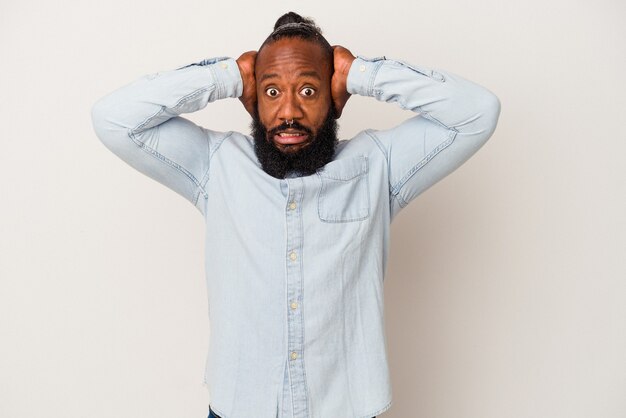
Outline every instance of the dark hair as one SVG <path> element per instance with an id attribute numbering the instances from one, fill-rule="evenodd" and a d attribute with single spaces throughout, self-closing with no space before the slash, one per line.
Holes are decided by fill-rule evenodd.
<path id="1" fill-rule="evenodd" d="M 274 31 L 268 36 L 259 49 L 259 51 L 266 45 L 283 38 L 298 38 L 311 41 L 320 45 L 326 54 L 331 65 L 333 64 L 333 50 L 331 46 L 322 34 L 321 30 L 311 18 L 305 18 L 294 12 L 289 12 L 279 17 L 274 26 Z"/>

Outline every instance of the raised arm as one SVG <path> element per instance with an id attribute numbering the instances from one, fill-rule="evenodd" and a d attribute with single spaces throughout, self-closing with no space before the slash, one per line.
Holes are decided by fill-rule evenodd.
<path id="1" fill-rule="evenodd" d="M 229 134 L 208 130 L 178 115 L 202 110 L 208 103 L 224 98 L 241 96 L 243 88 L 241 75 L 236 60 L 224 57 L 205 60 L 172 70 L 146 75 L 116 90 L 97 101 L 92 108 L 92 121 L 95 132 L 106 147 L 134 168 L 177 192 L 192 203 L 204 214 L 206 197 L 205 184 L 208 179 L 209 161 L 214 150 Z"/>
<path id="2" fill-rule="evenodd" d="M 388 167 L 391 212 L 393 217 L 414 198 L 461 165 L 485 143 L 495 130 L 500 112 L 500 101 L 491 91 L 459 76 L 448 72 L 419 67 L 400 61 L 382 58 L 368 59 L 358 57 L 352 62 L 347 79 L 347 93 L 377 98 L 381 102 L 397 103 L 401 108 L 420 113 L 392 129 L 379 131 L 371 130 L 366 131 L 377 144 L 387 161 Z"/>

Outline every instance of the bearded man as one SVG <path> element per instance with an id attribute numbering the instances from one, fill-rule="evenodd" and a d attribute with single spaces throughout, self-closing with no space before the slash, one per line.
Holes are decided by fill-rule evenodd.
<path id="1" fill-rule="evenodd" d="M 127 163 L 191 201 L 204 218 L 206 227 L 206 277 L 211 335 L 204 377 L 210 394 L 210 418 L 370 418 L 390 409 L 392 398 L 383 316 L 383 280 L 387 263 L 391 221 L 409 202 L 469 159 L 494 133 L 500 111 L 499 99 L 489 90 L 449 72 L 420 67 L 396 59 L 356 57 L 344 46 L 331 47 L 314 22 L 291 12 L 280 17 L 259 50 L 243 53 L 237 60 L 226 57 L 207 59 L 172 70 L 147 75 L 99 99 L 91 109 L 94 128 L 102 143 Z M 350 140 L 337 140 L 337 121 L 352 93 L 399 105 L 416 114 L 389 130 L 363 130 Z M 227 98 L 239 98 L 252 118 L 252 135 L 204 129 L 179 115 L 201 110 L 210 103 Z"/>

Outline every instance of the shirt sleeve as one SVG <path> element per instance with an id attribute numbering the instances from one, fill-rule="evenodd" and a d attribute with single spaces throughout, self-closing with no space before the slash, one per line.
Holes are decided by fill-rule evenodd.
<path id="1" fill-rule="evenodd" d="M 243 84 L 236 60 L 226 57 L 207 59 L 172 70 L 146 75 L 110 93 L 97 101 L 91 111 L 92 123 L 96 134 L 106 147 L 132 167 L 170 188 L 190 201 L 201 213 L 205 212 L 207 194 L 205 188 L 208 178 L 210 158 L 221 141 L 228 137 L 229 133 L 210 131 L 178 115 L 200 110 L 213 101 L 229 97 L 239 97 L 243 90 Z"/>
<path id="2" fill-rule="evenodd" d="M 500 101 L 492 92 L 483 87 L 450 72 L 419 67 L 400 61 L 381 58 L 367 59 L 358 56 L 351 66 L 347 81 L 348 93 L 372 97 L 380 101 L 395 103 L 402 108 L 419 114 L 389 130 L 366 130 L 386 157 L 389 182 L 391 213 L 393 217 L 412 200 L 431 186 L 460 166 L 486 142 L 495 130 L 500 112 Z"/>

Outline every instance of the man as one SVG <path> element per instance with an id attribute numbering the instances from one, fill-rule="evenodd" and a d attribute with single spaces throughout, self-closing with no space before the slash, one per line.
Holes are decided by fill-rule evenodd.
<path id="1" fill-rule="evenodd" d="M 500 110 L 499 99 L 488 90 L 451 73 L 419 67 L 395 60 L 358 58 L 341 46 L 331 47 L 311 21 L 291 12 L 278 19 L 274 31 L 257 51 L 246 52 L 237 59 L 215 58 L 146 76 L 105 96 L 94 105 L 92 114 L 95 131 L 106 146 L 132 166 L 184 196 L 202 213 L 206 222 L 206 267 L 211 335 L 205 375 L 211 398 L 210 417 L 233 418 L 370 418 L 387 410 L 392 405 L 383 316 L 383 277 L 386 269 L 391 219 L 414 198 L 463 163 L 485 143 L 495 129 Z M 417 113 L 393 130 L 364 130 L 350 140 L 336 141 L 336 122 L 351 94 L 373 97 Z M 237 96 L 253 118 L 252 135 L 208 130 L 178 116 L 203 109 L 209 102 Z"/>

